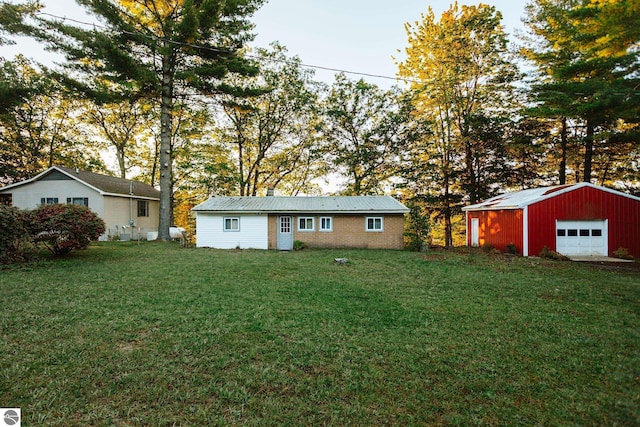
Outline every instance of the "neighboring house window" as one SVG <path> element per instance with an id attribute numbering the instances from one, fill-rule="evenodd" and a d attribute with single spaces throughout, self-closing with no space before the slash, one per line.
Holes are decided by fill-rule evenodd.
<path id="1" fill-rule="evenodd" d="M 88 198 L 84 197 L 75 197 L 71 198 L 67 198 L 67 204 L 71 204 L 84 206 L 88 207 Z"/>
<path id="2" fill-rule="evenodd" d="M 224 231 L 239 231 L 239 217 L 227 217 L 225 218 L 224 219 Z"/>
<path id="3" fill-rule="evenodd" d="M 137 216 L 140 217 L 148 217 L 149 215 L 149 202 L 145 200 L 138 200 L 137 203 Z"/>
<path id="4" fill-rule="evenodd" d="M 59 203 L 59 199 L 56 197 L 48 197 L 46 198 L 41 198 L 41 203 L 42 205 L 49 204 L 55 204 Z"/>
<path id="5" fill-rule="evenodd" d="M 299 217 L 298 220 L 298 230 L 301 231 L 313 231 L 314 229 L 314 218 L 312 217 Z"/>
<path id="6" fill-rule="evenodd" d="M 383 231 L 383 217 L 367 217 L 366 220 L 366 231 Z"/>
<path id="7" fill-rule="evenodd" d="M 333 224 L 332 217 L 321 217 L 320 220 L 320 231 L 333 231 Z"/>

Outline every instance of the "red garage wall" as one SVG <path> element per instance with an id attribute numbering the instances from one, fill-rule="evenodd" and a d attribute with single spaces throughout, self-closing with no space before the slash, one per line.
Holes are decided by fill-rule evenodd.
<path id="1" fill-rule="evenodd" d="M 556 251 L 555 220 L 608 220 L 608 249 L 610 257 L 619 247 L 624 247 L 635 257 L 640 257 L 640 201 L 595 188 L 589 187 L 582 187 L 533 204 L 528 207 L 528 227 L 529 255 L 537 255 L 544 245 Z"/>
<path id="2" fill-rule="evenodd" d="M 479 218 L 479 245 L 481 246 L 489 244 L 501 251 L 507 252 L 509 244 L 514 244 L 518 253 L 522 254 L 523 244 L 523 210 L 503 210 L 471 211 L 467 213 L 467 244 L 471 247 L 471 218 Z"/>

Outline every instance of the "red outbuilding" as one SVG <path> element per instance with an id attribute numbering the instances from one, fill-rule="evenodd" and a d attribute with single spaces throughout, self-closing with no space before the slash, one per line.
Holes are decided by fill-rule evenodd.
<path id="1" fill-rule="evenodd" d="M 531 189 L 497 196 L 477 204 L 465 207 L 467 231 L 467 244 L 471 246 L 489 245 L 506 252 L 511 247 L 524 256 L 536 256 L 545 247 L 566 255 L 594 255 L 613 256 L 613 252 L 621 248 L 627 249 L 628 253 L 636 258 L 640 258 L 640 198 L 614 190 L 587 183 L 575 184 Z"/>

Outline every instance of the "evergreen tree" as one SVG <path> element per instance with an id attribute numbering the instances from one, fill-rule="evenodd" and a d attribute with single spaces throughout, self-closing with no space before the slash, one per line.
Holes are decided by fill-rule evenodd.
<path id="1" fill-rule="evenodd" d="M 65 64 L 67 84 L 86 96 L 104 102 L 125 98 L 134 99 L 148 96 L 160 104 L 160 205 L 159 240 L 170 240 L 169 229 L 172 216 L 173 149 L 172 143 L 174 111 L 177 97 L 186 95 L 233 93 L 240 94 L 240 90 L 224 82 L 224 78 L 230 73 L 240 75 L 254 75 L 257 71 L 256 65 L 242 56 L 242 49 L 250 38 L 251 23 L 247 20 L 263 0 L 150 0 L 142 2 L 133 0 L 79 0 L 77 1 L 100 20 L 101 25 L 86 29 L 60 21 L 41 17 L 29 33 L 49 44 L 50 48 L 63 52 L 67 60 Z"/>
<path id="2" fill-rule="evenodd" d="M 611 129 L 618 128 L 624 122 L 637 124 L 640 119 L 640 97 L 637 89 L 640 82 L 638 75 L 640 64 L 637 47 L 640 22 L 640 4 L 623 0 L 604 2 L 592 0 L 565 0 L 561 1 L 535 0 L 527 6 L 527 14 L 525 21 L 530 33 L 526 46 L 522 49 L 523 56 L 533 62 L 537 68 L 533 77 L 536 83 L 532 85 L 534 101 L 538 103 L 534 110 L 535 115 L 557 119 L 562 130 L 561 151 L 564 160 L 567 154 L 565 150 L 567 145 L 566 130 L 571 125 L 580 127 L 583 158 L 581 166 L 583 171 L 582 180 L 589 183 L 594 175 L 594 160 L 602 157 L 598 151 L 612 146 Z M 559 182 L 564 183 L 566 162 L 560 161 Z M 630 29 L 621 30 L 622 26 Z"/>
<path id="3" fill-rule="evenodd" d="M 41 88 L 37 81 L 22 78 L 19 74 L 20 62 L 24 62 L 24 59 L 18 59 L 15 63 L 4 58 L 0 57 L 0 114 L 9 111 L 11 108 L 24 102 L 32 95 L 39 92 Z M 7 34 L 19 34 L 23 32 L 25 27 L 23 23 L 24 17 L 37 10 L 38 4 L 13 4 L 4 2 L 0 4 L 0 46 L 15 43 L 12 39 L 5 36 Z"/>

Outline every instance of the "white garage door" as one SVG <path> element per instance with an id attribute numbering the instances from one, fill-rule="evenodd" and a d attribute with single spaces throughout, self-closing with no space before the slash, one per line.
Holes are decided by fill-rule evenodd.
<path id="1" fill-rule="evenodd" d="M 556 226 L 556 251 L 565 255 L 581 255 L 585 256 L 596 255 L 607 255 L 607 222 L 604 220 L 596 221 L 557 221 Z"/>

